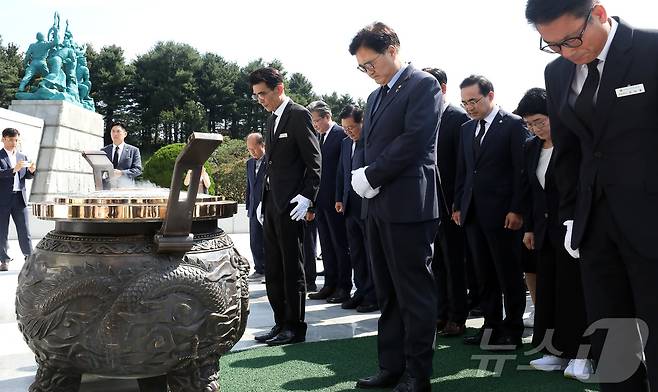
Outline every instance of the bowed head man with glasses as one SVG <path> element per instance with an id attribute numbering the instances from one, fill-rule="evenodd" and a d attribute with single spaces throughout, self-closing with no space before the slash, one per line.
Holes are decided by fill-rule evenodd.
<path id="1" fill-rule="evenodd" d="M 349 48 L 350 53 L 355 56 L 359 68 L 380 86 L 369 95 L 363 121 L 364 167 L 354 168 L 351 183 L 355 192 L 365 199 L 366 230 L 378 303 L 382 312 L 378 326 L 378 345 L 379 373 L 356 382 L 358 388 L 376 388 L 395 387 L 394 392 L 413 391 L 429 391 L 436 326 L 436 287 L 432 272 L 433 242 L 437 232 L 439 213 L 437 194 L 436 141 L 443 106 L 440 85 L 433 76 L 400 61 L 400 42 L 396 33 L 387 25 L 378 22 L 364 28 L 356 34 Z"/>
<path id="2" fill-rule="evenodd" d="M 546 67 L 545 76 L 550 123 L 555 149 L 555 177 L 560 196 L 560 218 L 567 228 L 564 244 L 567 251 L 580 259 L 587 314 L 593 330 L 592 343 L 594 358 L 598 360 L 596 372 L 602 391 L 658 391 L 658 259 L 658 153 L 658 127 L 656 120 L 658 105 L 658 32 L 635 28 L 618 17 L 611 17 L 602 3 L 594 0 L 528 0 L 525 16 L 540 34 L 540 49 L 561 55 Z"/>

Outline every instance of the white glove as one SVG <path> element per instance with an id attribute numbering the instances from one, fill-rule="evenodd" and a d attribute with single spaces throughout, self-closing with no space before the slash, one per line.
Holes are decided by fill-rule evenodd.
<path id="1" fill-rule="evenodd" d="M 297 205 L 291 210 L 290 215 L 291 219 L 296 221 L 300 221 L 304 219 L 307 211 L 310 206 L 311 202 L 310 200 L 299 194 L 290 201 L 290 204 L 297 203 Z"/>
<path id="2" fill-rule="evenodd" d="M 577 259 L 580 257 L 579 250 L 580 249 L 572 249 L 571 244 L 573 225 L 573 220 L 568 220 L 564 222 L 564 226 L 567 228 L 564 241 L 564 246 L 566 250 L 571 256 L 572 257 Z"/>
<path id="3" fill-rule="evenodd" d="M 257 219 L 261 225 L 262 227 L 264 224 L 264 215 L 262 211 L 262 201 L 258 206 L 256 210 L 256 217 Z"/>
<path id="4" fill-rule="evenodd" d="M 368 180 L 364 172 L 367 166 L 352 171 L 352 178 L 351 183 L 352 187 L 357 194 L 361 197 L 369 199 L 375 197 L 379 193 L 380 187 L 373 189 Z"/>

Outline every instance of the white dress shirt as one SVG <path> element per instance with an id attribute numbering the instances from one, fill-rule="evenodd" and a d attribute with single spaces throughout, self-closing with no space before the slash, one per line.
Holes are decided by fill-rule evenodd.
<path id="1" fill-rule="evenodd" d="M 536 172 L 537 177 L 539 182 L 543 189 L 545 189 L 545 178 L 547 170 L 549 165 L 553 150 L 553 146 L 549 148 L 542 148 Z"/>
<path id="2" fill-rule="evenodd" d="M 119 146 L 112 144 L 111 158 L 112 156 L 111 161 L 113 161 L 113 157 L 118 146 L 119 149 L 118 154 L 118 161 L 122 160 L 121 159 L 122 153 L 124 149 L 125 145 L 125 144 L 123 141 Z"/>
<path id="3" fill-rule="evenodd" d="M 498 113 L 500 109 L 498 105 L 495 105 L 493 109 L 489 115 L 484 119 L 485 121 L 485 126 L 484 133 L 480 142 L 480 144 L 482 144 L 487 134 L 490 127 Z M 479 135 L 481 131 L 480 120 L 478 120 L 478 125 L 476 126 L 475 137 Z"/>
<path id="4" fill-rule="evenodd" d="M 588 68 L 586 63 L 581 65 L 576 65 L 576 69 L 571 86 L 571 92 L 569 98 L 569 104 L 573 107 L 579 94 L 580 94 L 582 90 L 588 75 Z M 601 52 L 596 58 L 600 60 L 597 66 L 600 75 L 599 84 L 605 67 L 607 55 L 617 30 L 618 26 L 618 22 L 610 17 L 611 28 L 605 45 Z M 594 102 L 595 104 L 598 96 L 598 87 L 594 97 Z"/>
<path id="5" fill-rule="evenodd" d="M 8 151 L 7 149 L 4 149 L 8 156 L 10 161 L 11 166 L 13 169 L 16 165 L 17 163 L 17 159 L 16 148 L 12 151 Z M 21 191 L 19 174 L 17 171 L 14 175 L 13 190 L 14 192 L 19 191 Z"/>

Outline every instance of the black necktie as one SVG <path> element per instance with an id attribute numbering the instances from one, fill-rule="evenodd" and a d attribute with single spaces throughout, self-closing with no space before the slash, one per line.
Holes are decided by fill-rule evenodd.
<path id="1" fill-rule="evenodd" d="M 327 132 L 320 134 L 320 145 L 323 145 L 325 139 L 326 133 Z"/>
<path id="2" fill-rule="evenodd" d="M 271 114 L 270 120 L 271 122 L 269 126 L 270 136 L 271 134 L 272 139 L 274 139 L 274 135 L 276 130 L 276 123 L 277 115 L 273 113 Z"/>
<path id="3" fill-rule="evenodd" d="M 475 158 L 477 158 L 479 155 L 481 147 L 481 143 L 485 133 L 486 120 L 482 119 L 479 124 L 480 124 L 479 131 L 477 135 L 474 140 L 473 149 Z"/>
<path id="4" fill-rule="evenodd" d="M 587 64 L 588 74 L 581 92 L 575 102 L 574 108 L 576 113 L 586 126 L 587 126 L 591 131 L 594 117 L 594 100 L 595 94 L 599 86 L 600 76 L 598 69 L 599 59 L 595 59 L 595 60 Z"/>
<path id="5" fill-rule="evenodd" d="M 118 166 L 119 156 L 119 147 L 117 146 L 116 145 L 115 150 L 113 156 L 113 162 L 112 160 L 113 166 L 116 170 Z"/>

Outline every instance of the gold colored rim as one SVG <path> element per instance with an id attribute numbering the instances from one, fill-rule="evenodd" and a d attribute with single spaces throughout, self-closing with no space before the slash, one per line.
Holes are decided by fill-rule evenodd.
<path id="1" fill-rule="evenodd" d="M 32 208 L 33 215 L 40 219 L 47 220 L 123 222 L 130 221 L 149 221 L 156 222 L 165 220 L 167 215 L 167 204 L 152 204 L 148 203 L 138 204 L 128 204 L 124 203 L 112 204 L 62 204 L 54 202 L 33 203 Z M 237 213 L 237 202 L 220 200 L 212 202 L 197 202 L 193 211 L 193 219 L 195 220 L 227 218 Z"/>

